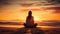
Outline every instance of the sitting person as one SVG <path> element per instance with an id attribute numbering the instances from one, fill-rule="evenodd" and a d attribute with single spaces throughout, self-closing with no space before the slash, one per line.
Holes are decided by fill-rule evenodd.
<path id="1" fill-rule="evenodd" d="M 32 12 L 30 10 L 26 19 L 26 23 L 24 23 L 24 26 L 27 27 L 36 27 L 37 25 L 38 24 L 34 24 L 34 17 L 32 16 Z"/>

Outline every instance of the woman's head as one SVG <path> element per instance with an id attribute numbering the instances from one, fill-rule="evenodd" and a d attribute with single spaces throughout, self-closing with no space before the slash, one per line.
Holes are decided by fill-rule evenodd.
<path id="1" fill-rule="evenodd" d="M 28 16 L 32 16 L 32 12 L 30 11 L 29 10 Z"/>

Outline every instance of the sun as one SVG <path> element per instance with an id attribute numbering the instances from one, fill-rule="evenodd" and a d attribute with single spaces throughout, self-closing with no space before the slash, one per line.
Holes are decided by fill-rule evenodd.
<path id="1" fill-rule="evenodd" d="M 40 18 L 36 16 L 34 16 L 34 22 L 36 23 L 44 21 Z"/>
<path id="2" fill-rule="evenodd" d="M 39 18 L 35 16 L 34 17 L 35 22 L 40 20 L 39 19 Z"/>

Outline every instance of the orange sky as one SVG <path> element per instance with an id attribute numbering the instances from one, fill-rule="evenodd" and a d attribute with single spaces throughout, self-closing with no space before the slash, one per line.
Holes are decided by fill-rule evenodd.
<path id="1" fill-rule="evenodd" d="M 36 9 L 24 9 L 14 10 L 10 9 L 6 10 L 7 9 L 3 10 L 2 11 L 0 14 L 0 20 L 3 21 L 1 20 L 12 21 L 16 21 L 25 22 L 25 20 L 28 14 L 28 11 L 31 10 L 33 14 L 35 21 L 39 21 L 46 20 L 60 20 L 60 14 L 58 13 L 54 13 L 55 10 L 53 9 L 49 9 L 45 8 L 47 9 L 43 8 L 38 9 L 40 8 Z M 5 12 L 4 13 L 4 11 L 5 11 Z"/>
<path id="2" fill-rule="evenodd" d="M 31 1 L 29 0 L 28 1 L 22 0 L 24 1 L 14 0 L 13 1 L 11 0 L 12 1 L 8 0 L 6 1 L 1 1 L 0 4 L 1 8 L 0 9 L 0 21 L 16 21 L 25 22 L 26 18 L 28 14 L 28 11 L 31 10 L 33 14 L 35 21 L 49 20 L 60 20 L 60 8 L 58 8 L 60 5 L 58 4 L 53 4 L 52 6 L 52 3 L 49 3 L 45 0 L 40 0 L 42 1 L 36 0 Z"/>

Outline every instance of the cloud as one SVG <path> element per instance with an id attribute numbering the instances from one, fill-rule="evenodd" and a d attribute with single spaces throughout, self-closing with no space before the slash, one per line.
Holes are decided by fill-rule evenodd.
<path id="1" fill-rule="evenodd" d="M 52 13 L 60 13 L 60 7 L 55 7 L 52 9 L 56 10 Z"/>
<path id="2" fill-rule="evenodd" d="M 60 0 L 47 0 L 48 2 L 48 3 L 59 4 L 60 4 Z"/>
<path id="3" fill-rule="evenodd" d="M 7 5 L 5 6 L 10 5 L 20 5 L 22 7 L 27 7 L 40 6 L 51 6 L 49 5 L 59 6 L 58 3 L 59 5 L 59 0 L 46 0 L 48 1 L 44 0 L 0 0 L 0 6 L 2 6 Z"/>
<path id="4" fill-rule="evenodd" d="M 38 23 L 38 25 L 49 26 L 60 26 L 60 21 L 54 20 L 47 20 L 49 21 L 45 21 L 41 23 Z"/>
<path id="5" fill-rule="evenodd" d="M 0 24 L 12 25 L 22 25 L 24 23 L 20 22 L 0 22 Z"/>
<path id="6" fill-rule="evenodd" d="M 20 5 L 24 7 L 28 7 L 33 5 L 33 3 L 20 3 Z"/>
<path id="7" fill-rule="evenodd" d="M 9 0 L 0 0 L 0 5 L 9 5 L 11 1 Z"/>
<path id="8" fill-rule="evenodd" d="M 47 7 L 49 8 L 45 8 L 45 10 L 55 10 L 51 13 L 60 13 L 60 7 Z"/>

